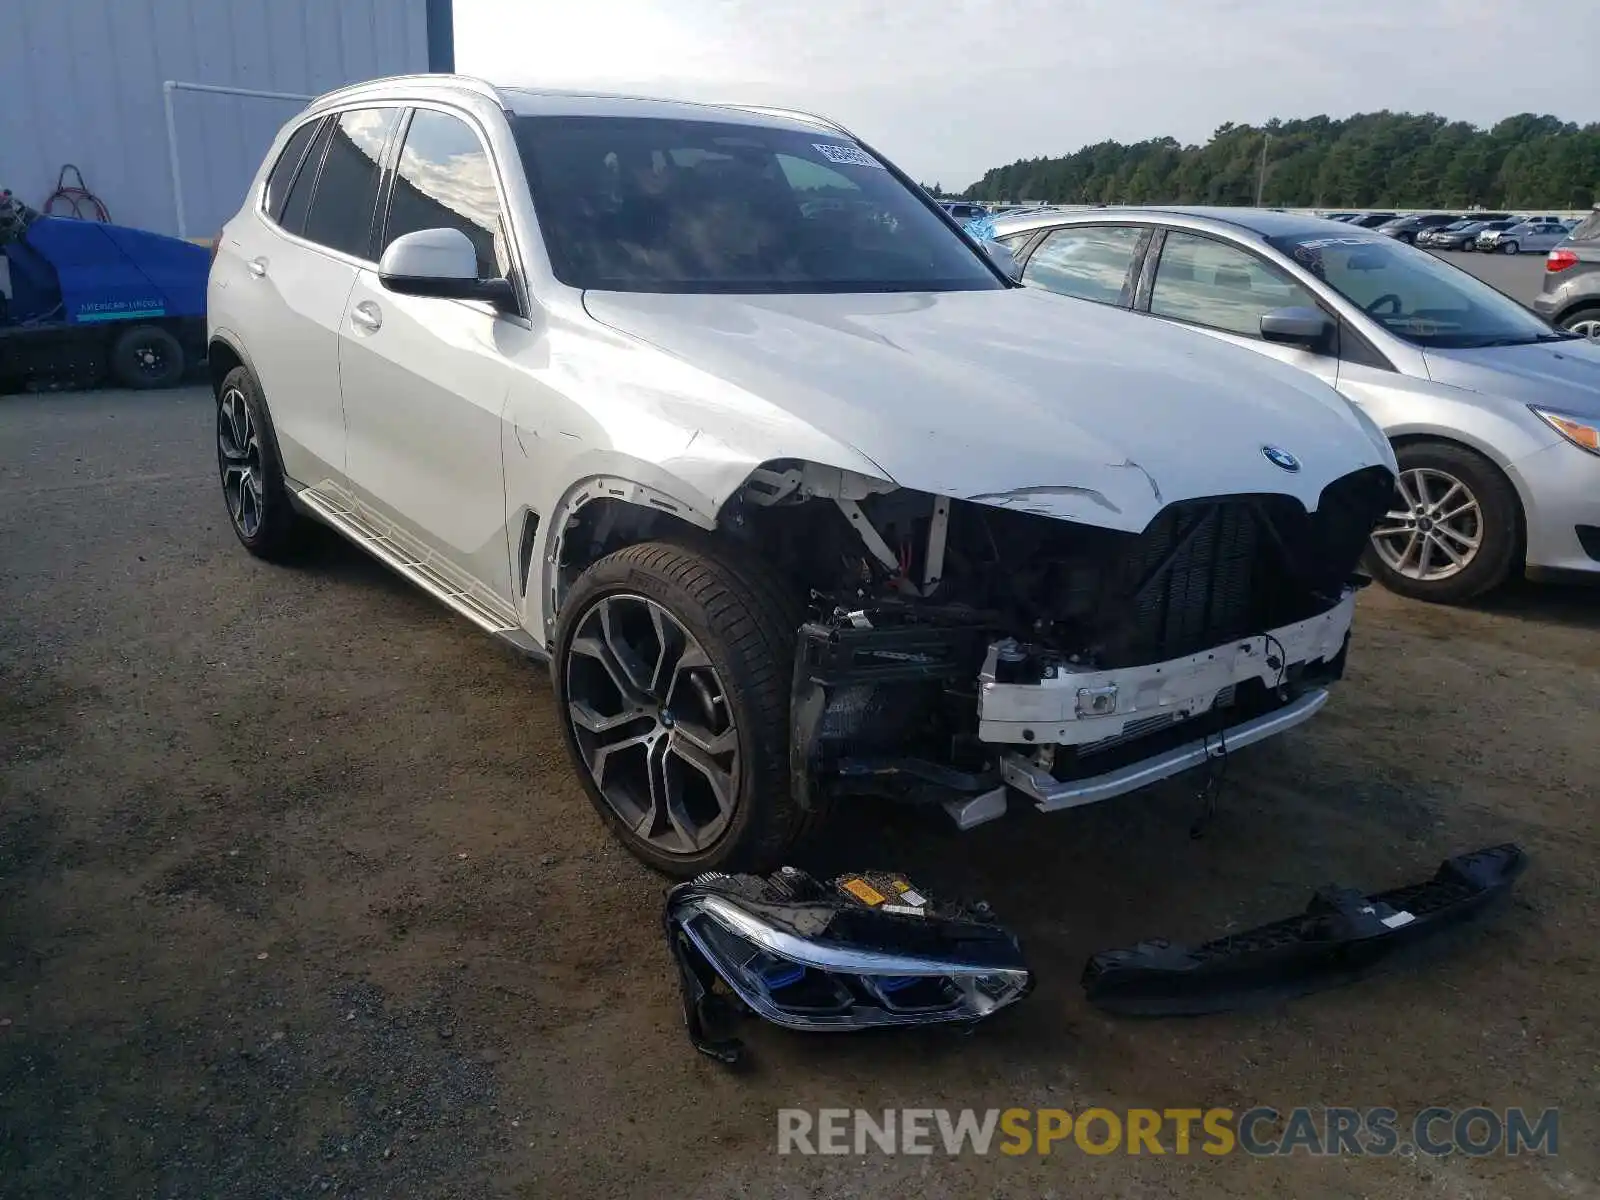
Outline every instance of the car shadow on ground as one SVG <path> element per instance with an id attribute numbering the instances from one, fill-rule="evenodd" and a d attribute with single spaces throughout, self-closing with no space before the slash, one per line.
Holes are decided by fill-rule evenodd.
<path id="1" fill-rule="evenodd" d="M 1520 579 L 1514 580 L 1470 605 L 1475 611 L 1541 624 L 1556 624 L 1575 629 L 1600 629 L 1600 586 L 1583 582 L 1571 583 L 1546 583 Z"/>
<path id="2" fill-rule="evenodd" d="M 372 555 L 329 527 L 307 519 L 303 540 L 293 557 L 284 564 L 288 568 L 324 579 L 354 585 L 366 590 L 379 590 L 387 596 L 427 599 L 421 590 Z"/>

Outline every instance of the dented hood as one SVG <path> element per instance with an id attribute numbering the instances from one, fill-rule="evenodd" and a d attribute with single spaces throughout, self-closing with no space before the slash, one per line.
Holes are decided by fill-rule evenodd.
<path id="1" fill-rule="evenodd" d="M 1141 530 L 1163 506 L 1181 499 L 1237 493 L 1286 493 L 1313 509 L 1327 482 L 1364 466 L 1390 463 L 1386 444 L 1336 393 L 1305 373 L 1211 338 L 1127 312 L 1029 289 L 966 292 L 749 296 L 585 293 L 585 307 L 595 319 L 683 360 L 865 456 L 900 486 L 1127 530 Z M 749 446 L 750 426 L 728 435 L 709 422 L 703 431 L 761 459 L 785 457 L 785 446 Z M 1266 445 L 1290 452 L 1302 466 L 1292 473 L 1268 460 Z"/>

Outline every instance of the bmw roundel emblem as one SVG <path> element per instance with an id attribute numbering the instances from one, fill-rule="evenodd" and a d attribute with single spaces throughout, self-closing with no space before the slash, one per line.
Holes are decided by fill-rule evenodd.
<path id="1" fill-rule="evenodd" d="M 1261 447 L 1263 455 L 1276 466 L 1288 472 L 1298 472 L 1301 467 L 1300 460 L 1293 454 L 1288 451 L 1276 446 L 1268 444 Z"/>

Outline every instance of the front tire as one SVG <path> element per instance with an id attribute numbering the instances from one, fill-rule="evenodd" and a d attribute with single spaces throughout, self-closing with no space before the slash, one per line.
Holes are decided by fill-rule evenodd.
<path id="1" fill-rule="evenodd" d="M 1396 452 L 1399 467 L 1394 504 L 1373 532 L 1367 560 L 1374 575 L 1389 589 L 1407 597 L 1453 605 L 1480 596 L 1502 583 L 1516 563 L 1521 547 L 1521 509 L 1515 490 L 1497 466 L 1474 451 L 1452 443 L 1431 440 L 1403 444 Z"/>
<path id="2" fill-rule="evenodd" d="M 238 539 L 250 553 L 266 560 L 280 561 L 294 556 L 303 546 L 307 524 L 292 507 L 277 448 L 276 434 L 262 394 L 250 370 L 242 365 L 229 372 L 218 389 L 217 430 L 218 463 L 231 526 Z"/>
<path id="3" fill-rule="evenodd" d="M 1511 255 L 1515 255 L 1519 253 L 1520 247 L 1516 241 L 1510 241 L 1508 242 L 1501 242 L 1498 247 L 1501 253 Z"/>
<path id="4" fill-rule="evenodd" d="M 799 610 L 785 587 L 759 564 L 735 559 L 711 543 L 643 542 L 596 561 L 574 584 L 557 624 L 552 671 L 564 737 L 585 790 L 612 832 L 640 861 L 670 876 L 688 878 L 707 871 L 772 870 L 822 816 L 819 807 L 802 808 L 793 796 L 788 775 L 790 693 Z"/>

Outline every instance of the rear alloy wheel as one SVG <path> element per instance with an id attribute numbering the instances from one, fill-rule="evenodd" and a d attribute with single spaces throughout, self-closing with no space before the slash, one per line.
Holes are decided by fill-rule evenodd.
<path id="1" fill-rule="evenodd" d="M 1587 307 L 1576 311 L 1563 318 L 1560 324 L 1563 329 L 1586 337 L 1592 341 L 1600 342 L 1600 307 Z"/>
<path id="2" fill-rule="evenodd" d="M 1449 603 L 1465 601 L 1498 586 L 1510 571 L 1519 543 L 1518 501 L 1510 484 L 1492 463 L 1466 448 L 1443 442 L 1422 442 L 1401 446 L 1397 453 L 1400 470 L 1393 505 L 1371 534 L 1370 566 L 1385 585 L 1395 592 L 1420 599 Z"/>
<path id="3" fill-rule="evenodd" d="M 219 472 L 231 526 L 240 542 L 255 556 L 274 560 L 290 557 L 301 545 L 306 523 L 292 508 L 277 452 L 276 437 L 265 405 L 249 369 L 242 366 L 230 371 L 218 389 L 217 446 Z"/>
<path id="4" fill-rule="evenodd" d="M 552 666 L 564 736 L 590 799 L 616 835 L 643 862 L 670 875 L 688 878 L 708 870 L 766 870 L 781 865 L 790 846 L 807 832 L 821 810 L 801 808 L 792 795 L 788 775 L 789 705 L 797 615 L 784 588 L 758 565 L 726 558 L 719 547 L 655 542 L 625 548 L 593 564 L 574 585 L 558 622 Z"/>

